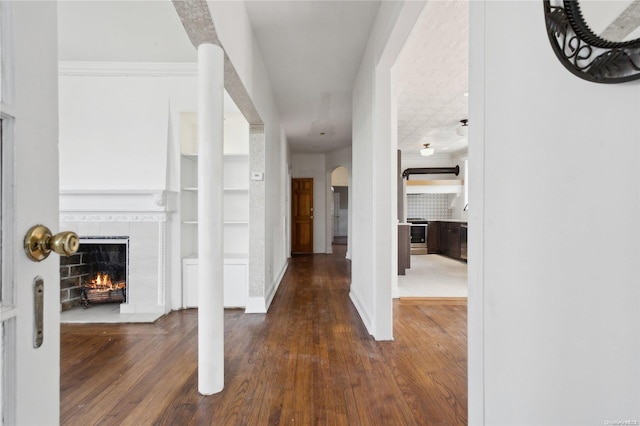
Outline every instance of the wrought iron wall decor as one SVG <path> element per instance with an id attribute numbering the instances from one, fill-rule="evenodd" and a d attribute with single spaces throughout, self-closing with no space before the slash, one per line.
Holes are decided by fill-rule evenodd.
<path id="1" fill-rule="evenodd" d="M 586 80 L 598 83 L 617 83 L 640 79 L 640 39 L 618 42 L 606 40 L 596 35 L 586 23 L 577 0 L 543 0 L 546 24 L 548 36 L 555 53 L 563 65 L 574 74 Z"/>

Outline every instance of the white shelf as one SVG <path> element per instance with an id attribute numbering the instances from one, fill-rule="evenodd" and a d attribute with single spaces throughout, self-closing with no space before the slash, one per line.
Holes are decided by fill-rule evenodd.
<path id="1" fill-rule="evenodd" d="M 244 153 L 228 153 L 223 155 L 224 158 L 248 158 L 250 154 Z M 197 153 L 182 153 L 181 156 L 195 161 L 198 160 L 199 154 Z"/>
<path id="2" fill-rule="evenodd" d="M 184 153 L 180 155 L 185 158 L 193 161 L 197 161 L 198 159 L 198 154 L 184 154 Z"/>
<path id="3" fill-rule="evenodd" d="M 247 221 L 224 221 L 223 224 L 226 225 L 247 225 L 250 223 Z M 188 220 L 186 221 L 182 221 L 183 224 L 188 225 L 196 225 L 200 222 L 196 220 Z"/>
<path id="4" fill-rule="evenodd" d="M 248 153 L 230 153 L 223 156 L 223 180 L 222 184 L 224 196 L 223 226 L 224 230 L 224 307 L 245 307 L 248 284 L 249 242 L 249 194 L 250 176 L 249 169 L 250 159 Z M 198 261 L 198 197 L 199 191 L 198 178 L 199 158 L 197 153 L 182 153 L 180 162 L 181 206 L 182 223 L 181 228 L 181 248 L 183 263 L 183 299 L 186 307 L 197 307 Z"/>
<path id="5" fill-rule="evenodd" d="M 238 193 L 248 192 L 250 188 L 223 188 L 224 192 L 240 192 Z M 184 187 L 180 189 L 184 190 L 182 191 L 193 192 L 198 192 L 199 189 L 196 187 Z"/>

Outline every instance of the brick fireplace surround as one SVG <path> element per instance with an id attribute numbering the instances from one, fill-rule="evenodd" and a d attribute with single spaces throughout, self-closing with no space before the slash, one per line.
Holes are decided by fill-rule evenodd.
<path id="1" fill-rule="evenodd" d="M 120 313 L 152 313 L 163 314 L 170 311 L 166 286 L 167 256 L 166 250 L 168 221 L 176 205 L 176 193 L 167 191 L 60 191 L 60 229 L 74 230 L 80 237 L 103 237 L 124 236 L 129 238 L 129 266 L 128 297 L 127 302 L 120 305 Z M 77 290 L 69 290 L 73 280 L 64 282 L 66 277 L 61 276 L 61 301 L 63 310 L 70 307 L 76 303 L 70 300 L 62 301 L 65 297 L 78 298 Z M 71 273 L 72 268 L 62 260 L 61 270 L 67 269 Z"/>

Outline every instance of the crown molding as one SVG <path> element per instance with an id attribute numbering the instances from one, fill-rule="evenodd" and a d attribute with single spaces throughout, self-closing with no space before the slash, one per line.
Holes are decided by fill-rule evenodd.
<path id="1" fill-rule="evenodd" d="M 197 76 L 197 63 L 159 63 L 137 62 L 101 62 L 67 61 L 58 61 L 58 76 L 100 76 L 104 77 L 115 76 L 148 77 L 173 77 Z"/>

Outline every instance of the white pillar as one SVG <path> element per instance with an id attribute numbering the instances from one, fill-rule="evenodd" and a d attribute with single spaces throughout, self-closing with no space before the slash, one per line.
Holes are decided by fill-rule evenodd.
<path id="1" fill-rule="evenodd" d="M 201 394 L 208 395 L 220 392 L 224 386 L 224 327 L 223 282 L 224 251 L 223 244 L 223 146 L 224 94 L 224 55 L 221 47 L 211 44 L 203 44 L 198 47 L 198 151 L 199 155 L 198 168 L 198 255 L 199 259 L 198 296 L 198 389 Z"/>

